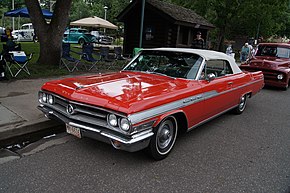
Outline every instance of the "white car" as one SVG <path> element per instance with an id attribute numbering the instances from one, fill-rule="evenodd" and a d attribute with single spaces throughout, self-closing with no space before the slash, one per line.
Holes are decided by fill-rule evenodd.
<path id="1" fill-rule="evenodd" d="M 91 31 L 91 34 L 95 36 L 97 38 L 98 42 L 98 43 L 103 44 L 109 45 L 112 44 L 113 40 L 113 37 L 107 36 L 101 32 L 99 31 Z"/>
<path id="2" fill-rule="evenodd" d="M 33 41 L 35 40 L 35 36 L 34 29 L 32 23 L 26 23 L 28 24 L 23 24 L 19 30 L 16 30 L 12 31 L 12 35 L 15 40 L 18 41 Z"/>

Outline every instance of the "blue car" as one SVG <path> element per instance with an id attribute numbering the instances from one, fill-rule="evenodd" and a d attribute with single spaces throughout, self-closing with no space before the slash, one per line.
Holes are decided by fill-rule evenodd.
<path id="1" fill-rule="evenodd" d="M 96 37 L 88 32 L 88 30 L 80 28 L 69 28 L 71 29 L 67 29 L 64 33 L 64 37 L 63 42 L 67 43 L 71 43 L 82 44 L 91 42 L 92 43 L 96 43 L 97 41 Z"/>

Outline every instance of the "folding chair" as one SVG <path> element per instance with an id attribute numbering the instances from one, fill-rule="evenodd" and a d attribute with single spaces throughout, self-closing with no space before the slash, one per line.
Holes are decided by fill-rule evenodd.
<path id="1" fill-rule="evenodd" d="M 114 52 L 116 61 L 117 60 L 125 60 L 125 59 L 122 54 L 122 48 L 120 47 L 114 47 Z"/>
<path id="2" fill-rule="evenodd" d="M 109 62 L 113 62 L 112 61 L 109 57 L 109 47 L 100 47 L 100 53 L 101 61 Z"/>
<path id="3" fill-rule="evenodd" d="M 3 48 L 2 55 L 3 53 L 3 58 L 7 63 L 7 61 L 10 62 L 11 58 L 11 53 L 8 52 L 15 51 L 21 51 L 21 44 L 14 44 L 13 46 L 9 45 L 3 44 Z"/>
<path id="4" fill-rule="evenodd" d="M 70 44 L 68 43 L 62 43 L 62 54 L 60 66 L 59 66 L 60 68 L 65 67 L 69 72 L 73 72 L 75 69 L 78 70 L 77 66 L 80 64 L 80 60 L 77 59 L 71 56 L 71 52 L 79 55 L 82 54 L 71 50 L 70 48 Z"/>
<path id="5" fill-rule="evenodd" d="M 18 74 L 22 71 L 26 72 L 29 76 L 30 74 L 29 70 L 27 66 L 28 62 L 32 59 L 33 53 L 32 53 L 27 56 L 24 51 L 9 51 L 10 59 L 6 61 L 6 67 L 10 73 L 12 77 L 17 77 Z"/>
<path id="6" fill-rule="evenodd" d="M 3 45 L 3 51 L 4 53 L 8 53 L 10 51 L 21 51 L 21 44 L 19 43 L 20 44 L 16 44 L 12 46 L 10 45 L 11 46 L 4 44 Z"/>
<path id="7" fill-rule="evenodd" d="M 94 53 L 93 50 L 93 44 L 89 43 L 87 44 L 83 44 L 82 49 L 82 59 L 84 60 L 85 64 L 86 65 L 84 65 L 87 70 L 86 64 L 89 64 L 90 66 L 88 70 L 90 70 L 95 67 L 97 69 L 98 69 L 96 65 L 100 60 L 101 59 L 99 54 Z M 98 59 L 95 59 L 93 56 L 93 54 L 99 57 Z"/>
<path id="8" fill-rule="evenodd" d="M 110 69 L 116 65 L 113 63 L 114 59 L 114 55 L 110 55 L 112 56 L 110 58 L 109 47 L 100 47 L 100 53 L 101 61 L 107 62 L 106 63 L 107 69 Z"/>
<path id="9" fill-rule="evenodd" d="M 123 56 L 122 51 L 122 47 L 118 46 L 119 47 L 114 47 L 114 58 L 116 61 L 111 64 L 109 68 L 109 69 L 112 68 L 117 69 L 124 68 L 122 67 L 126 64 L 123 62 L 117 62 L 121 60 L 124 61 L 124 60 L 129 61 L 131 60 L 131 58 L 127 58 Z"/>

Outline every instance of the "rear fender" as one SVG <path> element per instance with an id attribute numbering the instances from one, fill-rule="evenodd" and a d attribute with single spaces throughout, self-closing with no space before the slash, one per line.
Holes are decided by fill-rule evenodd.
<path id="1" fill-rule="evenodd" d="M 246 72 L 251 75 L 252 80 L 257 80 L 265 78 L 264 77 L 263 73 L 261 72 L 263 71 L 258 71 L 254 72 Z"/>
<path id="2" fill-rule="evenodd" d="M 247 72 L 247 74 L 249 74 L 251 78 L 252 83 L 253 82 L 257 82 L 253 84 L 255 85 L 254 86 L 250 86 L 246 91 L 244 91 L 240 97 L 240 98 L 245 95 L 248 95 L 249 99 L 252 95 L 254 95 L 261 90 L 264 86 L 264 76 L 262 71 L 257 71 L 255 72 Z M 259 86 L 258 83 L 258 82 L 260 82 Z"/>

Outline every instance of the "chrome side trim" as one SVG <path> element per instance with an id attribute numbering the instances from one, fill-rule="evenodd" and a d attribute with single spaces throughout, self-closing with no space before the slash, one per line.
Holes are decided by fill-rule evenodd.
<path id="1" fill-rule="evenodd" d="M 173 102 L 163 105 L 156 107 L 143 111 L 130 115 L 128 117 L 132 123 L 133 124 L 152 118 L 167 112 L 177 109 L 200 102 L 206 97 L 208 97 L 214 95 L 214 96 L 218 93 L 215 91 L 211 91 L 201 94 L 194 95 L 174 102 Z"/>
<path id="2" fill-rule="evenodd" d="M 133 124 L 152 118 L 170 111 L 182 108 L 202 101 L 208 99 L 222 95 L 242 88 L 264 80 L 260 79 L 255 81 L 254 81 L 241 86 L 224 91 L 219 93 L 215 90 L 195 95 L 176 101 L 163 105 L 156 107 L 143 111 L 129 115 L 128 117 L 132 123 Z"/>
<path id="3" fill-rule="evenodd" d="M 136 139 L 143 135 L 148 134 L 150 134 L 150 136 L 154 134 L 152 131 L 154 129 L 150 128 L 146 128 L 148 129 L 141 132 L 131 136 L 133 139 Z"/>

